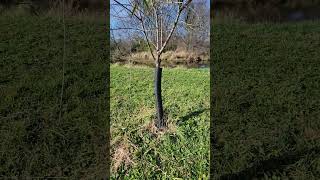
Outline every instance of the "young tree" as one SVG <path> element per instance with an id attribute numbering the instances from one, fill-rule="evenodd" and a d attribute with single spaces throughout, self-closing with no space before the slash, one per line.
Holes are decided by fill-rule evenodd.
<path id="1" fill-rule="evenodd" d="M 167 125 L 163 116 L 163 108 L 161 90 L 162 69 L 161 66 L 161 57 L 171 38 L 174 33 L 178 28 L 176 27 L 180 24 L 182 17 L 187 13 L 185 13 L 192 1 L 193 0 L 121 0 L 113 0 L 114 4 L 110 4 L 116 6 L 120 9 L 118 14 L 113 16 L 117 16 L 120 20 L 121 18 L 125 21 L 123 15 L 130 19 L 126 23 L 122 23 L 123 27 L 117 29 L 133 30 L 140 32 L 144 37 L 147 43 L 149 51 L 150 52 L 155 63 L 154 92 L 155 92 L 156 106 L 157 117 L 155 124 L 157 128 L 163 128 Z"/>

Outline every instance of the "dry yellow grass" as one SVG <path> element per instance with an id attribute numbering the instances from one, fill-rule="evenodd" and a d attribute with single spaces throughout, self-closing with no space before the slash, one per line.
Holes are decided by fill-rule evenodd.
<path id="1" fill-rule="evenodd" d="M 140 132 L 148 132 L 152 134 L 152 135 L 158 139 L 162 137 L 163 135 L 167 133 L 171 134 L 175 134 L 177 130 L 176 124 L 169 122 L 167 124 L 167 128 L 163 129 L 160 129 L 156 127 L 153 121 L 151 121 L 145 124 L 141 127 Z"/>
<path id="2" fill-rule="evenodd" d="M 134 165 L 134 161 L 132 160 L 131 149 L 131 148 L 135 146 L 131 143 L 127 137 L 128 136 L 123 136 L 123 138 L 121 138 L 121 142 L 117 141 L 119 142 L 115 149 L 113 153 L 112 160 L 112 172 L 117 172 L 121 165 L 123 165 L 126 167 L 124 168 L 128 168 L 133 165 Z"/>
<path id="3" fill-rule="evenodd" d="M 134 118 L 134 119 L 138 120 L 142 120 L 148 117 L 150 117 L 155 113 L 155 109 L 153 108 L 148 107 L 144 106 L 142 106 L 139 110 L 139 111 Z"/>
<path id="4" fill-rule="evenodd" d="M 308 127 L 304 129 L 304 137 L 309 140 L 316 140 L 320 139 L 320 131 L 316 129 L 310 128 L 312 127 Z"/>
<path id="5" fill-rule="evenodd" d="M 166 65 L 168 65 L 189 64 L 203 62 L 207 62 L 209 59 L 209 55 L 208 53 L 192 51 L 189 52 L 185 50 L 179 49 L 175 51 L 166 51 L 166 52 L 162 54 L 162 62 Z M 152 64 L 154 61 L 150 52 L 140 52 L 136 53 L 133 53 L 128 59 L 129 62 L 141 64 Z"/>

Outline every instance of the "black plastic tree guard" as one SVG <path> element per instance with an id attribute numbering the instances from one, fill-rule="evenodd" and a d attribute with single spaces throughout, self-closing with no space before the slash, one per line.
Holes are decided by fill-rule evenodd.
<path id="1" fill-rule="evenodd" d="M 161 128 L 165 127 L 165 121 L 163 117 L 163 107 L 162 102 L 161 87 L 162 69 L 161 67 L 157 66 L 155 69 L 155 75 L 154 88 L 155 92 L 156 104 L 157 117 L 156 122 L 155 124 L 157 128 Z"/>

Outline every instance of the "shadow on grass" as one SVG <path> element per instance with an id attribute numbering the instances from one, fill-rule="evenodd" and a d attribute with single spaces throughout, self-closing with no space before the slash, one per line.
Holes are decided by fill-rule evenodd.
<path id="1" fill-rule="evenodd" d="M 275 157 L 270 159 L 259 162 L 254 165 L 253 166 L 236 173 L 223 175 L 218 179 L 223 180 L 231 180 L 250 179 L 259 178 L 263 177 L 265 173 L 270 172 L 277 170 L 278 171 L 282 171 L 288 166 L 295 163 L 296 162 L 303 158 L 307 155 L 312 153 L 316 154 L 320 154 L 320 147 L 315 147 L 315 148 L 300 150 L 302 151 L 290 152 L 279 157 Z"/>
<path id="2" fill-rule="evenodd" d="M 179 119 L 177 123 L 178 125 L 182 124 L 186 122 L 193 117 L 195 117 L 206 111 L 209 111 L 209 108 L 205 108 L 201 109 L 191 112 L 184 116 Z"/>

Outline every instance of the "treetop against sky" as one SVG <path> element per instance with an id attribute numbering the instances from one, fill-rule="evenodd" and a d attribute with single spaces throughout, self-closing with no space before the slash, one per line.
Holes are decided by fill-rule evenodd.
<path id="1" fill-rule="evenodd" d="M 122 19 L 118 17 L 125 16 L 128 12 L 126 11 L 121 7 L 117 5 L 114 4 L 116 4 L 114 0 L 111 0 L 110 3 L 111 3 L 110 10 L 110 25 L 111 29 L 116 29 L 120 26 Z M 115 30 L 117 31 L 113 31 L 111 35 L 112 35 L 116 38 L 125 37 L 127 36 L 125 35 L 131 33 L 127 30 L 123 31 L 124 30 Z M 193 0 L 194 3 L 201 2 L 205 1 L 206 5 L 207 8 L 210 9 L 210 0 Z M 129 4 L 129 0 L 120 0 L 119 1 L 124 3 L 122 4 Z"/>

